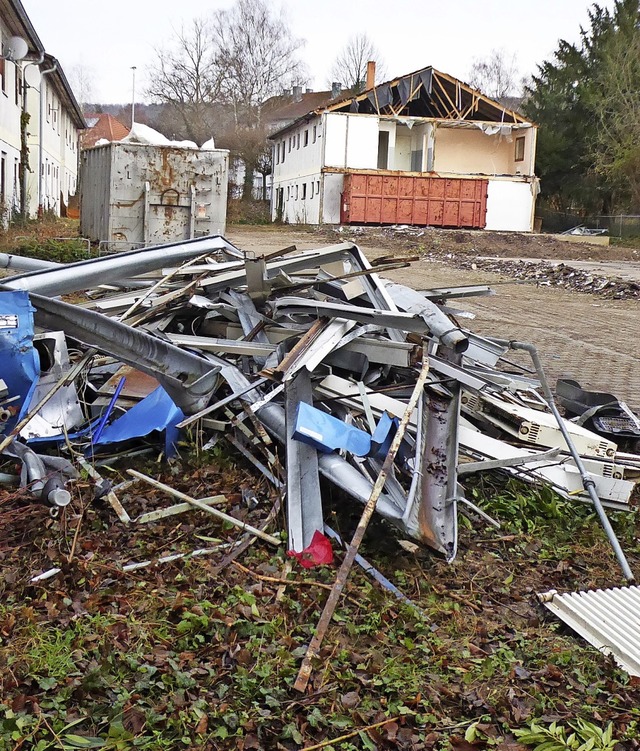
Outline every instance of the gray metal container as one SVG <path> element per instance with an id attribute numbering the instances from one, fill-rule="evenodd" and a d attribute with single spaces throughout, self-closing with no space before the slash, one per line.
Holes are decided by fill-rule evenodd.
<path id="1" fill-rule="evenodd" d="M 229 152 L 221 149 L 211 150 L 117 142 L 84 150 L 81 155 L 80 206 L 81 234 L 109 251 L 127 250 L 150 244 L 160 244 L 225 232 Z"/>

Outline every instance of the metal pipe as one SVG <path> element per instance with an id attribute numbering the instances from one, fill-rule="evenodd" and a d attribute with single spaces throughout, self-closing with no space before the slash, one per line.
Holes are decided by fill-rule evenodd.
<path id="1" fill-rule="evenodd" d="M 21 125 L 21 139 L 25 148 L 27 145 L 27 134 L 26 130 L 28 121 L 28 90 L 33 87 L 27 83 L 26 69 L 32 65 L 38 66 L 44 61 L 45 53 L 43 49 L 38 59 L 27 62 L 23 68 L 23 91 L 22 102 Z M 30 170 L 27 160 L 23 151 L 21 151 L 21 164 L 20 168 L 21 172 L 21 201 L 20 210 L 23 218 L 27 219 L 29 214 L 28 207 L 28 174 Z"/>
<path id="2" fill-rule="evenodd" d="M 496 342 L 515 350 L 522 350 L 529 353 L 541 384 L 546 401 L 557 422 L 578 470 L 584 487 L 589 495 L 625 577 L 631 583 L 635 582 L 635 577 L 631 570 L 627 560 L 596 491 L 596 484 L 588 472 L 581 458 L 556 406 L 549 386 L 536 348 L 533 344 L 492 338 Z"/>
<path id="3" fill-rule="evenodd" d="M 31 293 L 30 300 L 36 311 L 34 317 L 36 325 L 45 330 L 64 330 L 66 335 L 100 351 L 110 354 L 123 362 L 156 378 L 178 406 L 187 415 L 205 408 L 217 384 L 218 366 L 205 359 L 177 347 L 142 330 L 138 330 L 99 313 L 67 303 Z"/>
<path id="4" fill-rule="evenodd" d="M 97 258 L 84 260 L 54 268 L 38 270 L 4 279 L 2 284 L 11 289 L 22 289 L 43 295 L 56 296 L 79 291 L 94 286 L 111 283 L 130 277 L 150 272 L 167 265 L 180 263 L 208 252 L 222 250 L 234 255 L 239 252 L 222 235 L 160 245 L 138 250 L 123 252 Z"/>
<path id="5" fill-rule="evenodd" d="M 13 254 L 0 253 L 0 268 L 7 269 L 15 269 L 27 271 L 40 270 L 54 268 L 59 268 L 62 264 L 54 262 L 31 258 Z"/>

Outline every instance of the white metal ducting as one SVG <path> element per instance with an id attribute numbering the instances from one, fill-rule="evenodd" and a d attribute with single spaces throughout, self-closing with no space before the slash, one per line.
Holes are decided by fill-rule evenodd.
<path id="1" fill-rule="evenodd" d="M 603 653 L 612 655 L 618 665 L 632 676 L 640 677 L 640 589 L 636 585 L 627 587 L 591 590 L 571 593 L 559 594 L 554 590 L 537 595 L 541 602 L 560 619 Z"/>

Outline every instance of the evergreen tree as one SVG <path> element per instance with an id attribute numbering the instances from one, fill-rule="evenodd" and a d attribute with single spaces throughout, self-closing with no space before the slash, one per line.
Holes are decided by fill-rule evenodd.
<path id="1" fill-rule="evenodd" d="M 538 148 L 537 169 L 542 181 L 542 195 L 558 209 L 574 208 L 606 213 L 614 209 L 640 209 L 640 26 L 640 3 L 636 0 L 616 0 L 611 12 L 595 3 L 589 12 L 589 27 L 581 29 L 580 43 L 576 45 L 561 40 L 552 60 L 541 64 L 528 92 L 525 113 L 540 125 Z"/>

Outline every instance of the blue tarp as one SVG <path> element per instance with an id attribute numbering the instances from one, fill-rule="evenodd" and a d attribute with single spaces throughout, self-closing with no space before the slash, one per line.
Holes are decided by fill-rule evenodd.
<path id="1" fill-rule="evenodd" d="M 165 451 L 167 457 L 175 454 L 179 431 L 175 426 L 185 418 L 183 412 L 176 406 L 167 393 L 162 387 L 158 387 L 150 394 L 105 428 L 95 446 L 99 446 L 126 441 L 147 436 L 154 431 L 165 431 Z"/>
<path id="2" fill-rule="evenodd" d="M 40 373 L 39 355 L 33 345 L 33 313 L 35 309 L 30 304 L 28 292 L 16 290 L 17 291 L 0 291 L 0 376 L 6 383 L 10 397 L 19 396 L 19 400 L 12 402 L 8 405 L 13 414 L 1 429 L 6 433 L 10 432 L 19 420 L 28 410 L 33 392 L 36 386 Z"/>
<path id="3" fill-rule="evenodd" d="M 353 426 L 348 425 L 340 420 L 302 401 L 298 406 L 295 429 L 292 435 L 294 439 L 304 442 L 325 453 L 340 449 L 344 449 L 358 456 L 366 456 L 371 450 L 371 435 Z"/>

